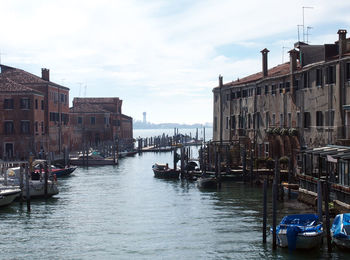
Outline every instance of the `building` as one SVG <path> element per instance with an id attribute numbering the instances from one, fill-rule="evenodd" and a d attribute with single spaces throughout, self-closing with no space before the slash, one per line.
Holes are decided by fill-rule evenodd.
<path id="1" fill-rule="evenodd" d="M 25 158 L 30 154 L 37 155 L 41 152 L 53 152 L 59 154 L 68 146 L 69 136 L 68 116 L 69 108 L 69 88 L 57 84 L 50 81 L 49 69 L 42 69 L 42 76 L 39 77 L 23 70 L 3 65 L 0 65 L 0 115 L 2 128 L 0 126 L 0 158 Z"/>
<path id="2" fill-rule="evenodd" d="M 122 114 L 122 101 L 118 98 L 74 98 L 73 103 L 73 107 L 70 108 L 71 142 L 71 150 L 82 150 L 87 148 L 85 147 L 97 147 L 117 139 L 118 143 L 119 149 L 128 149 L 133 148 L 133 133 L 132 118 Z"/>
<path id="3" fill-rule="evenodd" d="M 262 71 L 238 80 L 224 84 L 221 75 L 219 79 L 219 85 L 213 89 L 213 142 L 230 143 L 238 141 L 254 152 L 256 157 L 280 157 L 284 155 L 291 157 L 295 164 L 296 152 L 302 149 L 321 146 L 328 144 L 350 145 L 350 39 L 346 38 L 346 30 L 338 30 L 339 38 L 334 44 L 314 45 L 298 42 L 290 52 L 290 58 L 289 62 L 268 69 L 268 49 L 262 50 Z"/>

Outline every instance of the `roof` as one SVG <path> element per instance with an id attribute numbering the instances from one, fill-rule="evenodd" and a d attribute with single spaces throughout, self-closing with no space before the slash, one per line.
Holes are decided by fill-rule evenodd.
<path id="1" fill-rule="evenodd" d="M 75 105 L 75 106 L 70 108 L 70 112 L 75 113 L 109 113 L 111 112 L 107 110 L 102 107 L 101 105 L 97 104 L 80 103 L 79 105 Z"/>
<path id="2" fill-rule="evenodd" d="M 50 85 L 69 90 L 69 88 L 60 85 L 50 81 L 47 81 L 38 76 L 35 75 L 20 69 L 11 67 L 10 66 L 0 65 L 1 69 L 1 71 L 0 75 L 5 75 L 12 80 L 16 82 L 24 85 L 37 84 L 50 84 Z"/>
<path id="3" fill-rule="evenodd" d="M 117 101 L 122 101 L 117 97 L 103 97 L 97 98 L 93 97 L 95 98 L 75 98 L 73 99 L 73 103 L 87 103 L 91 104 L 98 103 L 115 103 Z"/>
<path id="4" fill-rule="evenodd" d="M 238 79 L 235 81 L 230 82 L 223 85 L 224 87 L 237 86 L 242 85 L 240 84 L 245 84 L 257 81 L 263 79 L 263 73 L 261 72 L 259 72 L 240 79 Z M 290 72 L 290 64 L 291 63 L 287 62 L 286 63 L 276 66 L 268 70 L 268 76 L 266 77 L 265 78 L 282 76 L 284 75 L 288 75 Z"/>
<path id="5" fill-rule="evenodd" d="M 0 92 L 2 93 L 7 92 L 5 93 L 12 92 L 26 92 L 30 93 L 39 94 L 43 95 L 43 93 L 18 83 L 12 80 L 12 79 L 1 73 L 0 76 Z"/>

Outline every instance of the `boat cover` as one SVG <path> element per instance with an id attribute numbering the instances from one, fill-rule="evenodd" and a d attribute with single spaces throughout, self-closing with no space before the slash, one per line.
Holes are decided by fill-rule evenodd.
<path id="1" fill-rule="evenodd" d="M 294 214 L 296 215 L 291 215 L 285 216 L 277 227 L 276 229 L 277 235 L 282 227 L 287 229 L 286 233 L 288 242 L 288 248 L 293 251 L 296 247 L 296 240 L 299 233 L 310 232 L 322 232 L 322 225 L 319 221 L 319 219 L 318 215 L 314 214 Z"/>
<path id="2" fill-rule="evenodd" d="M 333 222 L 331 230 L 334 238 L 341 238 L 339 239 L 349 238 L 350 240 L 350 213 L 346 213 L 344 214 L 338 214 L 335 218 Z"/>

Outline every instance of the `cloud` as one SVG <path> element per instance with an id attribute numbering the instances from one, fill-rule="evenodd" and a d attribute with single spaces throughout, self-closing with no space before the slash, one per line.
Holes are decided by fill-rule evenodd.
<path id="1" fill-rule="evenodd" d="M 305 20 L 307 25 L 313 26 L 312 42 L 328 43 L 336 40 L 337 27 L 349 27 L 350 21 L 346 13 L 350 4 L 345 1 L 312 0 L 308 1 L 297 0 L 287 6 L 283 1 L 268 1 L 250 0 L 242 2 L 224 0 L 220 1 L 209 0 L 195 1 L 163 1 L 159 0 L 141 1 L 132 0 L 70 1 L 65 0 L 39 1 L 0 0 L 1 11 L 0 22 L 5 26 L 0 27 L 0 51 L 6 53 L 2 58 L 5 64 L 25 69 L 38 75 L 42 66 L 50 68 L 52 80 L 60 83 L 64 82 L 71 90 L 71 98 L 78 95 L 83 95 L 82 86 L 88 85 L 86 92 L 88 96 L 118 96 L 124 100 L 123 112 L 138 119 L 142 118 L 142 112 L 146 109 L 151 118 L 159 122 L 166 121 L 171 114 L 171 119 L 180 122 L 203 122 L 212 120 L 212 88 L 217 85 L 217 78 L 219 74 L 223 75 L 225 82 L 244 77 L 261 69 L 261 55 L 259 51 L 266 47 L 270 49 L 269 58 L 269 67 L 281 63 L 282 46 L 292 47 L 297 38 L 297 25 L 302 23 L 302 6 L 313 6 L 315 9 L 305 10 Z M 327 32 L 323 31 L 325 23 L 329 24 Z M 284 61 L 289 58 L 285 54 Z M 174 109 L 180 113 L 173 113 Z"/>

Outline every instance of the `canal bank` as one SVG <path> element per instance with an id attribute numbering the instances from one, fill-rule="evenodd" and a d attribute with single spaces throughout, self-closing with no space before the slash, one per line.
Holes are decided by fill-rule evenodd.
<path id="1" fill-rule="evenodd" d="M 119 166 L 110 166 L 78 168 L 72 177 L 59 181 L 60 192 L 58 196 L 49 200 L 40 200 L 32 202 L 32 212 L 28 214 L 25 207 L 21 208 L 18 202 L 9 207 L 2 209 L 0 227 L 2 231 L 0 237 L 0 248 L 4 259 L 48 258 L 53 259 L 170 259 L 178 258 L 185 259 L 272 259 L 300 258 L 335 259 L 344 259 L 350 256 L 336 250 L 331 255 L 327 255 L 325 248 L 308 252 L 294 252 L 291 256 L 287 250 L 279 249 L 272 253 L 269 234 L 267 246 L 262 245 L 262 188 L 238 183 L 223 183 L 220 190 L 199 190 L 194 182 L 161 180 L 154 178 L 151 167 L 154 162 L 166 162 L 172 160 L 172 153 L 147 153 L 120 160 Z M 278 204 L 278 222 L 285 214 L 312 212 L 311 208 L 299 203 L 286 201 Z M 272 225 L 270 213 L 268 219 L 268 226 Z M 271 212 L 270 199 L 267 212 Z M 270 192 L 267 198 L 272 198 Z"/>

